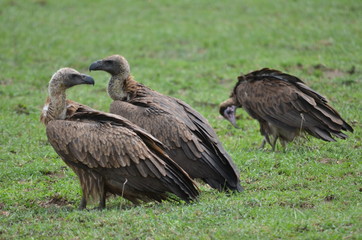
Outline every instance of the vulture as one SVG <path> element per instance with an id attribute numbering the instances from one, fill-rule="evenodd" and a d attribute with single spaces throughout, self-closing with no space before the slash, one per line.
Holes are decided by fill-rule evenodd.
<path id="1" fill-rule="evenodd" d="M 110 195 L 119 195 L 136 204 L 142 201 L 182 200 L 189 202 L 195 199 L 199 193 L 197 186 L 184 170 L 168 157 L 161 142 L 141 128 L 120 116 L 98 111 L 84 105 L 66 99 L 65 91 L 70 87 L 81 84 L 94 84 L 94 79 L 71 68 L 62 68 L 53 75 L 49 83 L 49 96 L 46 102 L 41 115 L 41 121 L 45 124 L 48 140 L 56 152 L 71 169 L 75 172 L 79 179 L 82 191 L 82 197 L 79 208 L 84 209 L 90 200 L 99 202 L 98 209 L 104 209 L 106 204 L 106 197 Z"/>
<path id="2" fill-rule="evenodd" d="M 157 138 L 166 145 L 166 151 L 172 159 L 173 159 L 193 178 L 201 179 L 213 188 L 222 191 L 241 192 L 243 189 L 240 184 L 239 174 L 236 167 L 231 158 L 223 147 L 215 132 L 206 119 L 199 113 L 187 104 L 179 99 L 164 95 L 145 86 L 137 82 L 130 74 L 130 67 L 128 62 L 123 56 L 117 55 L 113 55 L 97 61 L 90 65 L 89 70 L 92 71 L 102 70 L 109 73 L 111 76 L 108 86 L 108 93 L 113 100 L 110 107 L 110 112 L 124 117 L 143 128 Z"/>
<path id="3" fill-rule="evenodd" d="M 353 132 L 353 128 L 343 120 L 339 113 L 329 105 L 326 98 L 306 85 L 303 81 L 296 77 L 274 69 L 265 68 L 238 77 L 238 81 L 231 94 L 230 98 L 220 104 L 219 111 L 221 115 L 232 123 L 236 128 L 235 110 L 240 107 L 244 108 L 251 117 L 259 121 L 260 127 L 260 132 L 264 137 L 261 147 L 262 149 L 267 141 L 275 151 L 276 142 L 278 138 L 284 149 L 287 142 L 293 141 L 296 137 L 302 133 L 307 133 L 319 139 L 330 142 L 335 141 L 334 137 L 342 139 L 348 138 L 341 130 Z"/>

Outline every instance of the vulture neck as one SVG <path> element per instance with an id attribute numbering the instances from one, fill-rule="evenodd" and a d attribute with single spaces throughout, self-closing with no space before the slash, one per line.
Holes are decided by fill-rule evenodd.
<path id="1" fill-rule="evenodd" d="M 123 75 L 113 75 L 110 80 L 110 81 L 108 85 L 108 93 L 109 95 L 114 101 L 119 100 L 129 99 L 129 98 L 132 94 L 133 93 L 137 91 L 137 83 L 130 74 L 125 76 Z"/>
<path id="2" fill-rule="evenodd" d="M 48 122 L 51 120 L 64 120 L 66 117 L 66 97 L 65 90 L 62 90 L 58 88 L 50 88 L 49 93 L 49 100 L 50 100 L 47 111 L 46 122 Z"/>

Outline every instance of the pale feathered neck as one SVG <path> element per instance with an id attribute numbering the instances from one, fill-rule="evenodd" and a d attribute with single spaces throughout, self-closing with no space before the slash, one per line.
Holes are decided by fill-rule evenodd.
<path id="1" fill-rule="evenodd" d="M 49 121 L 54 120 L 64 120 L 66 117 L 67 106 L 66 105 L 66 98 L 65 89 L 55 85 L 50 82 L 49 92 L 49 96 L 44 106 L 42 113 L 43 116 L 45 116 L 43 120 L 42 120 L 46 125 Z"/>
<path id="2" fill-rule="evenodd" d="M 110 97 L 114 100 L 123 100 L 128 98 L 130 93 L 131 94 L 136 90 L 135 87 L 137 83 L 130 74 L 120 74 L 118 75 L 113 75 L 110 80 L 108 85 L 108 89 L 107 90 Z"/>

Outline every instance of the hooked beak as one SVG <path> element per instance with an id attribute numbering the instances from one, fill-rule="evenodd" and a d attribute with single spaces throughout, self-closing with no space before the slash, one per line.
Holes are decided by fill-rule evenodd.
<path id="1" fill-rule="evenodd" d="M 91 76 L 87 75 L 83 74 L 85 75 L 82 75 L 83 83 L 86 84 L 94 85 L 95 84 L 94 80 Z"/>
<path id="2" fill-rule="evenodd" d="M 103 63 L 102 60 L 100 60 L 93 62 L 89 67 L 89 71 L 90 71 L 94 70 L 92 71 L 102 70 Z"/>
<path id="3" fill-rule="evenodd" d="M 228 120 L 235 128 L 240 129 L 240 128 L 236 123 L 236 118 L 235 114 L 236 110 L 236 106 L 234 105 L 227 107 L 223 114 L 224 118 Z"/>

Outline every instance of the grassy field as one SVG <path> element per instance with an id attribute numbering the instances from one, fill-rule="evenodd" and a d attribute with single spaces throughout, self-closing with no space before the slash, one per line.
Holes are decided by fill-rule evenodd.
<path id="1" fill-rule="evenodd" d="M 106 0 L 102 1 L 40 0 L 0 0 L 0 7 L 0 191 L 0 239 L 246 239 L 362 239 L 361 177 L 362 80 L 362 2 L 350 0 L 262 1 L 244 0 L 207 1 L 178 1 Z M 120 198 L 109 199 L 106 211 L 77 211 L 81 195 L 77 177 L 62 161 L 47 142 L 44 128 L 39 121 L 39 114 L 47 93 L 47 84 L 52 74 L 61 67 L 72 67 L 86 73 L 90 62 L 115 53 L 124 55 L 130 62 L 133 74 L 137 80 L 163 93 L 182 99 L 199 111 L 208 119 L 240 170 L 241 180 L 246 192 L 229 196 L 201 185 L 202 194 L 198 202 L 189 205 L 168 203 L 135 206 Z M 356 130 L 347 140 L 329 143 L 311 138 L 289 144 L 286 151 L 262 151 L 257 148 L 262 141 L 257 124 L 242 109 L 238 110 L 240 129 L 235 129 L 218 115 L 218 104 L 227 98 L 239 74 L 263 68 L 275 68 L 300 77 L 311 87 L 328 97 L 332 104 Z M 107 112 L 111 100 L 105 91 L 109 76 L 102 72 L 92 73 L 97 85 L 79 87 L 69 90 L 68 98 Z"/>

